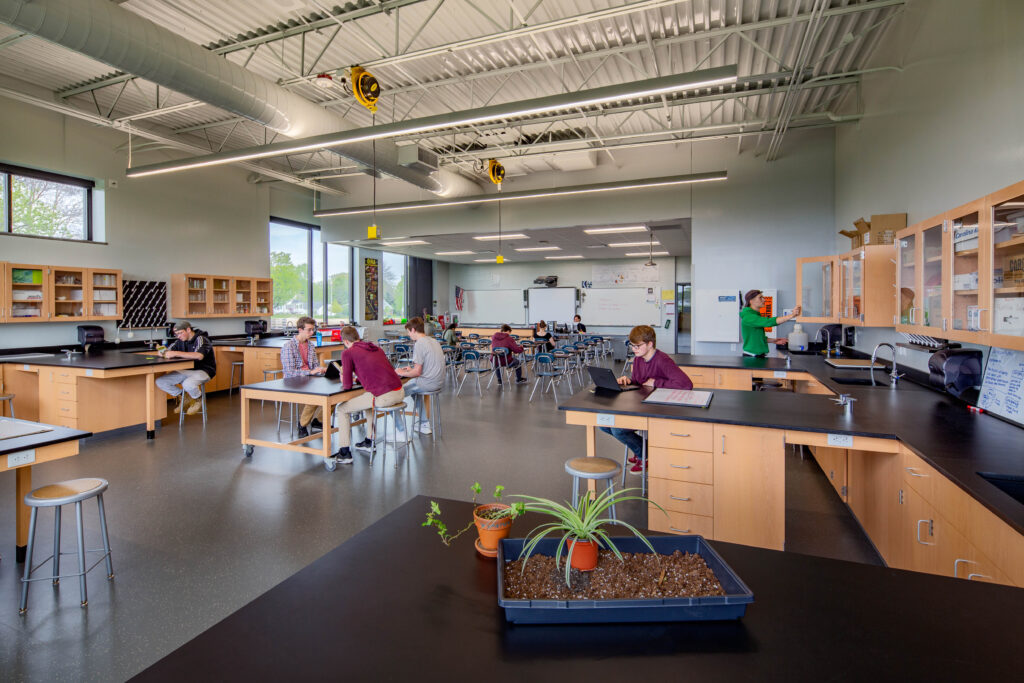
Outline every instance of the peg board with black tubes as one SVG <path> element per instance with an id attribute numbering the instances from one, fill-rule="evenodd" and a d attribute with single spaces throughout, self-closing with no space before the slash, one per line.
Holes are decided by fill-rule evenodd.
<path id="1" fill-rule="evenodd" d="M 163 281 L 151 281 L 123 280 L 123 319 L 117 322 L 119 327 L 138 328 L 161 328 L 167 326 L 167 283 Z"/>

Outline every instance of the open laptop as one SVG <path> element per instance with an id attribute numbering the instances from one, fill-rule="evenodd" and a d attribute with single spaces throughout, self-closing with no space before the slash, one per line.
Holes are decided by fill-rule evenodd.
<path id="1" fill-rule="evenodd" d="M 635 390 L 641 388 L 637 385 L 628 385 L 622 386 L 618 384 L 614 373 L 609 369 L 601 367 L 588 365 L 587 369 L 594 384 L 599 388 L 609 391 L 618 392 Z"/>
<path id="2" fill-rule="evenodd" d="M 328 379 L 339 379 L 341 375 L 341 367 L 339 363 L 335 361 L 332 361 L 327 364 L 327 368 L 324 375 Z"/>

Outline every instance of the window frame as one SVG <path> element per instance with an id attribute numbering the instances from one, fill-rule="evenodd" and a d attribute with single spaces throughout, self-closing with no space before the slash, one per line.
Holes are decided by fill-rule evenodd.
<path id="1" fill-rule="evenodd" d="M 76 242 L 94 242 L 93 217 L 93 191 L 95 187 L 95 181 L 41 170 L 17 166 L 0 162 L 0 173 L 5 175 L 4 181 L 3 228 L 3 234 L 23 237 L 53 239 Z M 81 239 L 64 237 L 55 237 L 44 235 L 37 235 L 15 232 L 13 226 L 12 176 L 19 176 L 67 185 L 76 186 L 86 190 L 85 214 L 85 237 Z"/>
<path id="2" fill-rule="evenodd" d="M 381 280 L 380 287 L 380 300 L 381 304 L 379 313 L 382 319 L 385 317 L 391 317 L 401 319 L 410 317 L 409 312 L 409 255 L 396 252 L 381 251 L 379 275 Z M 404 311 L 391 313 L 391 316 L 386 316 L 384 312 L 384 298 L 383 294 L 384 286 L 384 257 L 386 254 L 402 257 L 403 261 L 403 269 L 401 279 L 403 286 L 403 297 Z"/>
<path id="3" fill-rule="evenodd" d="M 313 236 L 314 231 L 321 234 L 321 226 L 305 223 L 298 221 L 270 216 L 268 224 L 274 223 L 289 227 L 306 230 L 307 274 L 307 305 L 306 314 L 314 318 L 314 264 L 315 250 Z M 319 240 L 315 243 L 320 245 L 320 253 L 318 257 L 323 275 L 321 286 L 321 300 L 323 304 L 323 320 L 318 320 L 318 324 L 327 325 L 330 317 L 328 309 L 329 280 L 328 271 L 328 254 L 327 243 Z M 350 313 L 354 311 L 354 282 L 350 274 L 348 296 Z M 349 245 L 339 245 L 348 247 L 349 274 L 354 273 L 354 249 Z M 355 319 L 351 314 L 349 319 Z"/>

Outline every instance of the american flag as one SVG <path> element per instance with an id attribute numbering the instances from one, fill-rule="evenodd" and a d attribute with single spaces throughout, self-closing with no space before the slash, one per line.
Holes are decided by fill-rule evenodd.
<path id="1" fill-rule="evenodd" d="M 465 290 L 459 286 L 455 286 L 455 306 L 458 311 L 463 311 L 464 297 Z"/>

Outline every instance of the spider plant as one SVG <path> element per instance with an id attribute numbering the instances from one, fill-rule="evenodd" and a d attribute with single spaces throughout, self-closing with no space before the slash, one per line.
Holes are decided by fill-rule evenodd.
<path id="1" fill-rule="evenodd" d="M 644 536 L 633 526 L 623 521 L 613 519 L 604 515 L 614 504 L 634 500 L 643 501 L 665 512 L 661 506 L 642 496 L 632 495 L 640 489 L 632 488 L 613 492 L 607 489 L 592 500 L 589 495 L 583 495 L 575 507 L 546 499 L 523 495 L 512 495 L 525 501 L 513 503 L 511 515 L 516 516 L 524 512 L 534 512 L 554 517 L 552 521 L 539 525 L 528 533 L 519 557 L 525 558 L 521 569 L 525 570 L 526 563 L 542 539 L 553 533 L 560 533 L 561 537 L 555 553 L 556 567 L 560 561 L 562 552 L 569 539 L 581 541 L 592 541 L 612 551 L 616 558 L 622 561 L 622 555 L 604 529 L 605 525 L 619 525 L 628 529 L 654 553 L 654 548 Z M 566 584 L 571 585 L 570 579 L 571 559 L 575 547 L 569 546 L 565 567 Z"/>

